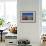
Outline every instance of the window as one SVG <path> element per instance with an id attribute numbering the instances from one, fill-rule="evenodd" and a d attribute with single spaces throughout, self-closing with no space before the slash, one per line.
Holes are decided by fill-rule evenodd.
<path id="1" fill-rule="evenodd" d="M 43 21 L 46 21 L 46 0 L 42 0 L 42 15 Z"/>
<path id="2" fill-rule="evenodd" d="M 46 33 L 46 0 L 42 0 L 42 32 L 45 33 Z"/>
<path id="3" fill-rule="evenodd" d="M 4 16 L 4 2 L 0 2 L 0 17 L 3 16 Z"/>
<path id="4" fill-rule="evenodd" d="M 4 18 L 6 22 L 11 22 L 12 24 L 16 24 L 17 26 L 17 0 L 11 1 L 12 0 L 8 1 L 4 0 L 6 1 L 0 1 L 0 17 L 3 17 Z"/>

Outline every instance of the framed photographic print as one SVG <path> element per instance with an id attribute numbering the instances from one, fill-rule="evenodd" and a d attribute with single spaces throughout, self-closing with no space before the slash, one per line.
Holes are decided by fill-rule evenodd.
<path id="1" fill-rule="evenodd" d="M 35 23 L 36 21 L 36 11 L 21 11 L 20 14 L 20 21 L 24 23 Z"/>

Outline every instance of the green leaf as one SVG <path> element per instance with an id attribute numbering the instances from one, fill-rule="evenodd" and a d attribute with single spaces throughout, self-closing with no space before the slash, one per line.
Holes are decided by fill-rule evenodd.
<path id="1" fill-rule="evenodd" d="M 4 23 L 5 22 L 3 18 L 2 20 L 0 17 L 0 25 L 1 27 Z"/>

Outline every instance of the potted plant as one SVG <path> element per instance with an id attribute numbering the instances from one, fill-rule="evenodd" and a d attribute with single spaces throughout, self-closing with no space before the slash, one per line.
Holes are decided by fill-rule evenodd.
<path id="1" fill-rule="evenodd" d="M 0 27 L 2 27 L 3 26 L 5 21 L 4 20 L 3 18 L 0 18 Z"/>

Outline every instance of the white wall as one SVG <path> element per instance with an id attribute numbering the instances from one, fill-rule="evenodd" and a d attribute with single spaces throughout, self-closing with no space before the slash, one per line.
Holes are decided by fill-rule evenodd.
<path id="1" fill-rule="evenodd" d="M 17 20 L 18 30 L 18 39 L 29 39 L 30 41 L 33 45 L 33 46 L 39 46 L 40 40 L 40 36 L 41 32 L 40 28 L 41 24 L 40 26 L 41 22 L 41 13 L 42 7 L 41 9 L 42 5 L 41 7 L 42 3 L 41 2 L 43 1 L 39 0 L 18 0 L 17 4 L 18 2 L 17 7 L 18 8 L 17 12 L 18 22 Z M 36 23 L 21 23 L 20 20 L 20 11 L 36 11 Z M 34 44 L 35 44 L 36 45 L 34 45 Z"/>

